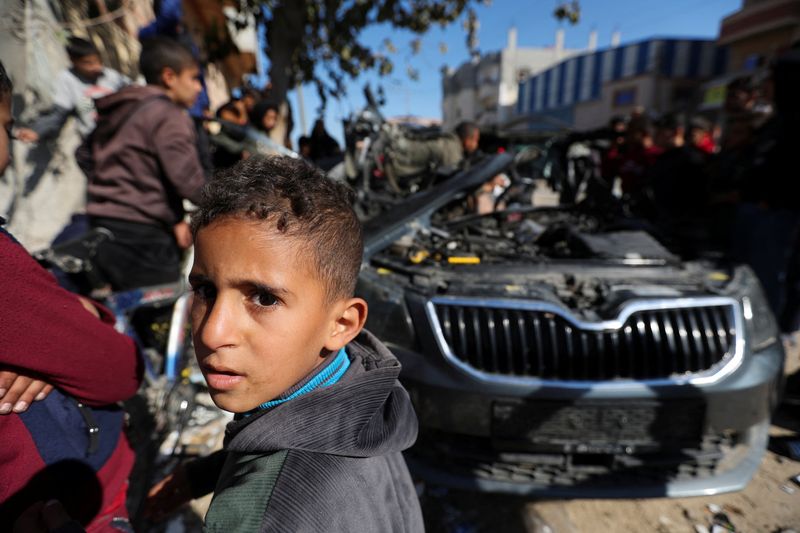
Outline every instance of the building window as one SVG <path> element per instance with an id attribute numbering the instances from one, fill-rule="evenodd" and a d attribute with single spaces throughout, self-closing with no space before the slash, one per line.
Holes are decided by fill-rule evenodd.
<path id="1" fill-rule="evenodd" d="M 636 87 L 629 87 L 631 88 L 617 89 L 613 94 L 613 98 L 612 103 L 613 107 L 620 107 L 631 106 L 636 104 L 636 94 L 637 92 Z"/>
<path id="2" fill-rule="evenodd" d="M 517 79 L 518 83 L 522 83 L 530 77 L 531 73 L 530 69 L 524 68 L 522 68 L 517 71 Z"/>

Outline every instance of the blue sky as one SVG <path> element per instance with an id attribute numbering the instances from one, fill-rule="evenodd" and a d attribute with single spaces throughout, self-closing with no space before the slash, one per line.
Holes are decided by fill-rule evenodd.
<path id="1" fill-rule="evenodd" d="M 515 25 L 518 32 L 518 46 L 552 46 L 558 27 L 565 28 L 565 47 L 570 48 L 585 48 L 592 29 L 598 31 L 598 48 L 608 47 L 614 30 L 620 31 L 622 43 L 658 36 L 713 38 L 717 36 L 721 19 L 742 7 L 741 0 L 677 0 L 650 2 L 639 0 L 581 0 L 581 21 L 574 26 L 556 21 L 552 14 L 558 2 L 554 0 L 495 0 L 488 6 L 478 6 L 476 10 L 480 24 L 478 33 L 479 49 L 483 52 L 497 51 L 506 45 L 508 29 Z M 441 79 L 440 70 L 443 65 L 456 67 L 468 59 L 464 30 L 460 20 L 444 29 L 436 27 L 422 37 L 422 49 L 417 56 L 412 55 L 409 43 L 415 38 L 413 34 L 383 26 L 370 27 L 362 33 L 362 42 L 378 49 L 385 38 L 389 38 L 398 50 L 392 56 L 395 63 L 394 74 L 384 78 L 367 74 L 348 84 L 347 93 L 339 99 L 329 99 L 324 119 L 328 130 L 338 141 L 342 139 L 341 120 L 364 105 L 362 87 L 367 82 L 383 85 L 387 101 L 383 109 L 385 116 L 410 115 L 441 119 Z M 313 124 L 319 103 L 315 88 L 309 85 L 303 88 L 307 128 Z M 296 95 L 293 91 L 289 96 L 295 115 L 294 140 L 301 134 L 299 110 Z M 407 64 L 420 71 L 419 81 L 412 81 L 406 74 Z M 440 52 L 440 43 L 446 44 L 447 53 Z"/>

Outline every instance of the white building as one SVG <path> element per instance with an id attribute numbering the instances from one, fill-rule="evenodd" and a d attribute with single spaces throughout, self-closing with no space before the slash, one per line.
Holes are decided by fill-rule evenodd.
<path id="1" fill-rule="evenodd" d="M 461 122 L 467 120 L 474 121 L 483 127 L 495 127 L 505 122 L 511 118 L 516 107 L 520 82 L 568 58 L 586 51 L 564 48 L 564 30 L 557 30 L 555 46 L 540 48 L 517 48 L 517 29 L 509 29 L 507 46 L 502 51 L 486 54 L 464 63 L 455 69 L 444 69 L 442 74 L 443 94 L 442 105 L 444 129 L 451 129 Z M 589 44 L 589 49 L 593 50 L 596 45 L 596 35 L 593 31 Z"/>

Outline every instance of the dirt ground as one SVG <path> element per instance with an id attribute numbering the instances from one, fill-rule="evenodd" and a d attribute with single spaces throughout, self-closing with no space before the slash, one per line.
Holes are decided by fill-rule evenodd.
<path id="1" fill-rule="evenodd" d="M 641 531 L 674 532 L 694 532 L 696 524 L 710 526 L 712 516 L 708 505 L 719 506 L 738 532 L 776 532 L 791 528 L 800 530 L 800 488 L 787 480 L 789 476 L 800 474 L 800 463 L 780 455 L 785 451 L 777 444 L 766 455 L 757 474 L 744 491 L 716 496 L 673 499 L 612 500 L 595 500 L 560 502 L 533 502 L 525 506 L 526 522 L 528 531 L 544 531 L 543 525 L 549 526 L 556 533 L 567 533 L 588 531 L 599 532 Z M 797 433 L 797 420 L 793 420 L 794 432 L 775 424 L 771 432 L 771 443 L 780 443 L 780 437 L 800 438 Z"/>
<path id="2" fill-rule="evenodd" d="M 590 499 L 578 500 L 541 501 L 503 495 L 490 495 L 451 491 L 438 487 L 424 486 L 422 500 L 428 531 L 454 533 L 511 532 L 540 533 L 610 533 L 629 532 L 692 533 L 712 532 L 712 513 L 708 506 L 717 506 L 728 518 L 733 528 L 717 530 L 756 533 L 774 533 L 794 530 L 800 532 L 800 487 L 789 481 L 790 477 L 800 474 L 800 462 L 791 459 L 785 442 L 800 440 L 800 399 L 794 398 L 786 401 L 775 415 L 770 432 L 770 445 L 758 472 L 743 491 L 715 496 L 671 499 L 609 500 Z M 796 337 L 792 343 L 787 342 L 787 373 L 800 378 L 800 337 Z"/>

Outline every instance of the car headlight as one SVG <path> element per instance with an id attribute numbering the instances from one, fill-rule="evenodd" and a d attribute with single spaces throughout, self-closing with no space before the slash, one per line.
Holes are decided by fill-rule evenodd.
<path id="1" fill-rule="evenodd" d="M 759 351 L 778 341 L 779 333 L 776 320 L 760 284 L 754 276 L 750 281 L 746 295 L 741 298 L 746 329 L 753 351 Z"/>

